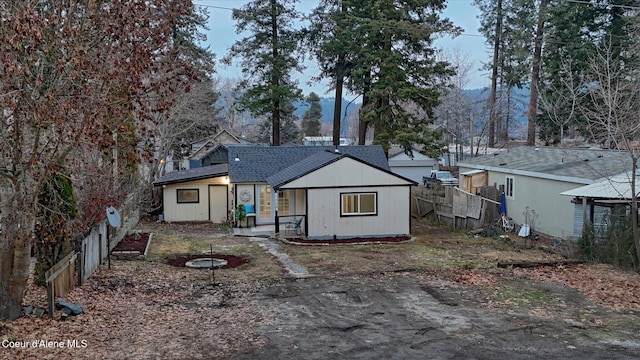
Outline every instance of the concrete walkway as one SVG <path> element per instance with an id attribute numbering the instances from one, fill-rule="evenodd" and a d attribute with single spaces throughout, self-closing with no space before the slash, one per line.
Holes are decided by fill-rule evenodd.
<path id="1" fill-rule="evenodd" d="M 249 237 L 250 241 L 257 244 L 271 254 L 275 256 L 288 272 L 291 275 L 297 278 L 301 278 L 310 276 L 308 270 L 303 266 L 294 262 L 286 253 L 282 252 L 278 243 L 273 240 L 267 238 L 255 237 Z"/>

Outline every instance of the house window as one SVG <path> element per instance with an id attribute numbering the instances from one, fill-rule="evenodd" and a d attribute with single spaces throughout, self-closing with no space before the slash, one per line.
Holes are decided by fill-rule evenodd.
<path id="1" fill-rule="evenodd" d="M 259 217 L 263 219 L 268 219 L 272 217 L 271 212 L 271 186 L 260 186 L 259 195 Z"/>
<path id="2" fill-rule="evenodd" d="M 514 192 L 514 178 L 510 176 L 506 176 L 505 185 L 505 197 L 509 198 L 513 198 Z"/>
<path id="3" fill-rule="evenodd" d="M 341 216 L 364 215 L 377 215 L 377 193 L 341 193 Z"/>
<path id="4" fill-rule="evenodd" d="M 290 216 L 291 214 L 290 206 L 291 202 L 291 191 L 287 190 L 278 193 L 278 215 L 281 217 L 286 216 Z"/>
<path id="5" fill-rule="evenodd" d="M 199 203 L 199 189 L 177 189 L 177 203 Z"/>

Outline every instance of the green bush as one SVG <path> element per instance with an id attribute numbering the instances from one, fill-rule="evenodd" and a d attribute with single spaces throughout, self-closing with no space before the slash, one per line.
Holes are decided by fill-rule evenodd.
<path id="1" fill-rule="evenodd" d="M 245 205 L 243 204 L 238 204 L 236 208 L 235 218 L 237 222 L 239 222 L 243 221 L 246 217 L 246 212 Z"/>

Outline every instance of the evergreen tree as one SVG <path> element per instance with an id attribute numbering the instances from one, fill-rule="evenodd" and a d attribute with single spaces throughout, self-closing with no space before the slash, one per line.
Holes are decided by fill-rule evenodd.
<path id="1" fill-rule="evenodd" d="M 295 122 L 299 120 L 297 116 L 295 116 L 293 103 L 289 102 L 283 106 L 282 117 L 280 124 L 281 141 L 283 144 L 292 143 L 298 144 L 301 143 L 300 130 Z M 262 143 L 270 143 L 271 139 L 270 137 L 273 132 L 272 125 L 273 127 L 272 121 L 266 120 L 259 123 L 255 140 Z"/>
<path id="2" fill-rule="evenodd" d="M 496 134 L 499 139 L 504 140 L 508 139 L 509 121 L 512 111 L 514 100 L 511 96 L 514 88 L 521 88 L 530 81 L 535 30 L 537 15 L 536 2 L 528 0 L 474 0 L 474 4 L 481 10 L 479 31 L 487 38 L 487 44 L 492 47 L 494 55 L 492 61 L 485 65 L 485 69 L 492 71 L 492 85 L 488 105 L 489 116 L 488 133 L 490 146 L 494 145 Z"/>
<path id="3" fill-rule="evenodd" d="M 335 94 L 335 99 L 333 117 L 333 137 L 334 145 L 339 145 L 340 135 L 341 115 L 344 81 L 351 71 L 354 63 L 353 59 L 357 53 L 357 46 L 353 46 L 361 40 L 354 38 L 355 31 L 352 30 L 359 25 L 349 20 L 347 13 L 353 11 L 360 3 L 348 0 L 321 0 L 318 7 L 314 9 L 310 17 L 311 25 L 307 32 L 307 40 L 312 53 L 316 59 L 321 72 L 319 78 L 331 78 Z M 364 143 L 364 136 L 361 141 Z"/>
<path id="4" fill-rule="evenodd" d="M 588 100 L 568 84 L 581 84 L 584 78 L 592 75 L 592 59 L 597 56 L 597 49 L 605 44 L 611 47 L 613 58 L 625 62 L 630 50 L 631 37 L 634 33 L 632 19 L 637 11 L 630 11 L 637 1 L 629 0 L 611 0 L 607 6 L 595 2 L 591 4 L 553 0 L 549 3 L 545 37 L 545 53 L 542 70 L 544 87 L 540 89 L 542 97 L 549 99 L 566 98 L 576 102 L 577 106 L 584 107 L 588 106 Z M 584 118 L 578 113 L 574 115 L 571 106 L 559 106 L 555 109 L 549 109 L 539 112 L 537 120 L 540 126 L 540 138 L 548 142 L 558 142 L 565 129 L 576 129 L 578 133 L 590 138 L 590 132 Z"/>
<path id="5" fill-rule="evenodd" d="M 306 136 L 319 136 L 320 134 L 321 125 L 320 120 L 322 116 L 322 108 L 320 104 L 320 97 L 312 91 L 307 97 L 306 101 L 309 105 L 309 109 L 305 112 L 302 119 L 301 126 L 302 133 Z"/>
<path id="6" fill-rule="evenodd" d="M 436 0 L 416 2 L 412 1 L 396 3 L 380 0 L 348 6 L 347 20 L 353 24 L 350 29 L 360 45 L 352 47 L 358 50 L 352 59 L 354 66 L 346 81 L 348 88 L 353 92 L 363 93 L 363 103 L 360 119 L 367 126 L 374 127 L 374 143 L 379 144 L 387 151 L 392 144 L 399 145 L 409 152 L 414 144 L 424 144 L 424 152 L 430 155 L 437 155 L 442 152 L 442 146 L 435 141 L 435 137 L 427 125 L 434 123 L 433 109 L 438 105 L 441 93 L 447 89 L 449 77 L 455 72 L 448 62 L 436 60 L 435 56 L 436 50 L 433 44 L 433 36 L 440 34 L 457 34 L 460 30 L 448 20 L 440 17 L 440 13 L 445 7 L 445 1 Z"/>
<path id="7" fill-rule="evenodd" d="M 391 2 L 380 0 L 365 2 L 350 0 L 324 0 L 312 15 L 311 44 L 318 44 L 315 54 L 323 75 L 332 78 L 338 88 L 344 78 L 344 86 L 352 92 L 362 94 L 362 104 L 359 131 L 359 143 L 363 145 L 368 127 L 374 128 L 374 142 L 382 145 L 387 151 L 391 144 L 400 145 L 408 150 L 415 144 L 424 144 L 427 152 L 431 154 L 441 152 L 441 146 L 435 143 L 427 125 L 433 122 L 433 109 L 438 103 L 440 94 L 446 87 L 446 83 L 453 70 L 448 63 L 436 60 L 432 37 L 441 34 L 457 34 L 460 30 L 447 19 L 442 19 L 439 13 L 445 8 L 445 1 L 440 0 Z M 334 115 L 334 139 L 339 126 L 336 122 L 340 115 Z"/>
<path id="8" fill-rule="evenodd" d="M 247 32 L 247 36 L 233 44 L 228 55 L 224 59 L 225 63 L 230 63 L 236 58 L 241 58 L 241 70 L 247 79 L 239 84 L 243 90 L 240 102 L 241 107 L 252 112 L 254 116 L 270 115 L 272 126 L 271 144 L 277 146 L 281 144 L 280 134 L 282 114 L 286 105 L 302 97 L 301 91 L 291 76 L 293 72 L 301 71 L 299 44 L 301 37 L 300 32 L 294 29 L 293 24 L 301 16 L 295 10 L 295 4 L 298 0 L 254 0 L 238 10 L 234 10 L 232 17 L 237 23 L 236 30 L 238 34 Z"/>

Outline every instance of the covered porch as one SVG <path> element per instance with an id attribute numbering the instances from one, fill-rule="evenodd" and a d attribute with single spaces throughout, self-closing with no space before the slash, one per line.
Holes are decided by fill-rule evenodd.
<path id="1" fill-rule="evenodd" d="M 288 238 L 307 239 L 302 230 L 302 221 L 298 220 L 297 227 L 295 221 L 281 222 L 279 228 L 279 233 L 276 233 L 276 226 L 273 224 L 266 224 L 258 225 L 252 224 L 252 226 L 245 226 L 239 227 L 237 226 L 232 229 L 234 236 L 257 237 L 272 238 Z"/>

